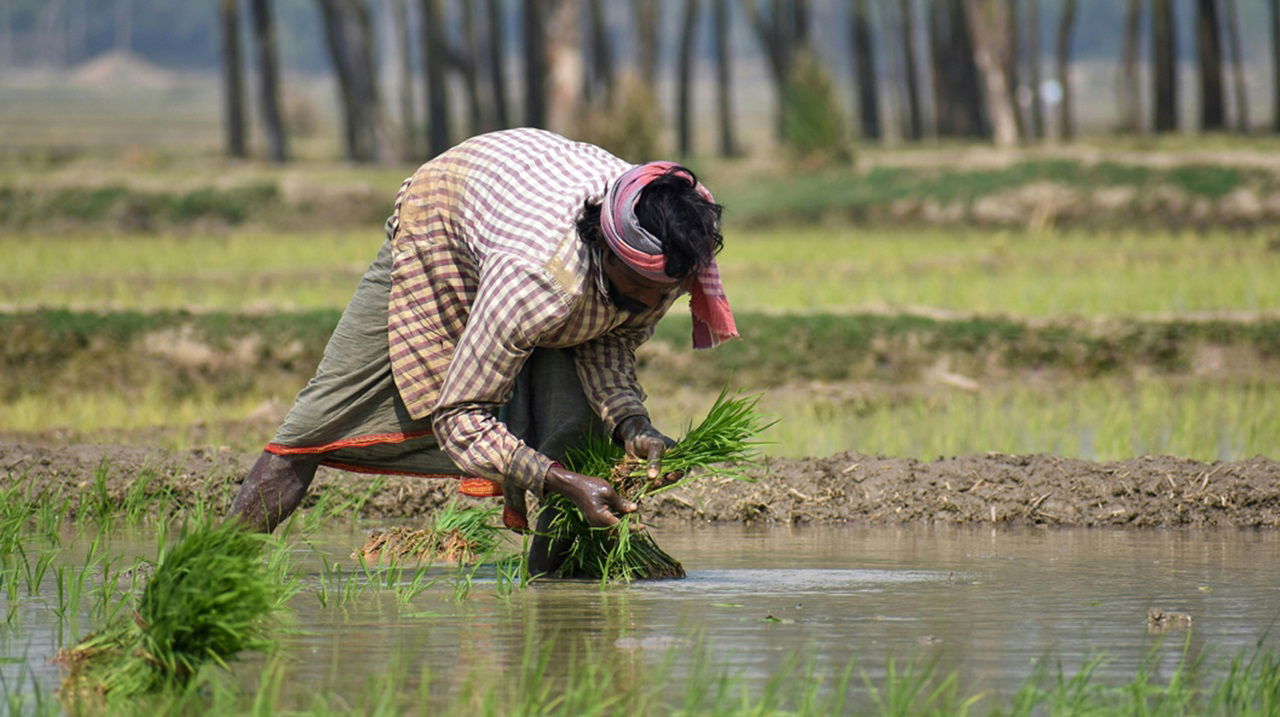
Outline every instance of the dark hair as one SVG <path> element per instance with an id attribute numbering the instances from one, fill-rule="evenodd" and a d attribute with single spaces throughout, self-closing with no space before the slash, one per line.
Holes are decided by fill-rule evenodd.
<path id="1" fill-rule="evenodd" d="M 664 272 L 674 279 L 684 279 L 706 264 L 723 248 L 723 238 L 719 228 L 722 206 L 706 200 L 695 190 L 696 176 L 684 167 L 673 167 L 664 175 L 655 179 L 642 190 L 636 206 L 637 219 L 642 227 L 661 241 L 666 259 Z M 580 237 L 589 243 L 604 240 L 600 226 L 601 205 L 588 203 L 578 223 Z"/>

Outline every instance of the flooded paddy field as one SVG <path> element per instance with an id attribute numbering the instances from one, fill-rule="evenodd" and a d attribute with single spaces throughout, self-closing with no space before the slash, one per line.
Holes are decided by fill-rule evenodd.
<path id="1" fill-rule="evenodd" d="M 1201 679 L 1222 680 L 1231 657 L 1276 649 L 1277 636 L 1269 629 L 1280 613 L 1269 566 L 1280 552 L 1280 538 L 1269 532 L 1236 529 L 1168 530 L 887 526 L 666 526 L 657 531 L 662 546 L 686 563 L 688 579 L 605 586 L 589 581 L 509 582 L 501 566 L 411 568 L 402 571 L 360 566 L 350 555 L 365 536 L 365 526 L 330 524 L 289 543 L 298 590 L 288 603 L 292 616 L 274 656 L 249 655 L 220 679 L 245 699 L 270 686 L 274 708 L 295 709 L 360 704 L 384 684 L 416 695 L 425 684 L 428 703 L 457 706 L 463 692 L 526 680 L 532 664 L 545 685 L 572 684 L 586 659 L 624 691 L 662 677 L 659 703 L 677 707 L 704 679 L 731 674 L 734 695 L 767 696 L 780 676 L 804 684 L 820 679 L 829 694 L 850 664 L 849 705 L 872 706 L 877 692 L 912 668 L 932 687 L 952 678 L 963 696 L 982 694 L 978 714 L 1004 703 L 1041 670 L 1075 676 L 1100 657 L 1089 678 L 1091 685 L 1124 685 L 1146 668 L 1157 682 L 1165 682 L 1183 665 L 1202 660 Z M 58 567 L 83 565 L 87 540 L 67 537 L 34 597 L 23 596 L 0 641 L 6 660 L 0 667 L 8 693 L 52 695 L 63 674 L 49 659 L 91 625 L 96 576 L 87 578 L 80 616 L 59 616 Z M 121 530 L 99 550 L 126 565 L 154 553 L 155 538 L 146 531 Z M 1147 619 L 1150 607 L 1191 615 L 1191 627 L 1159 625 Z"/>

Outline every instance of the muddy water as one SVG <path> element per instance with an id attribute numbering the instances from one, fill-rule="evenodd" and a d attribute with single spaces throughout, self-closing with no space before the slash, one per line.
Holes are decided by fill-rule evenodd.
<path id="1" fill-rule="evenodd" d="M 689 568 L 689 579 L 602 589 L 591 582 L 543 582 L 500 598 L 493 571 L 483 569 L 473 580 L 468 598 L 458 600 L 455 588 L 442 583 L 401 606 L 391 594 L 369 592 L 343 607 L 322 607 L 314 593 L 320 569 L 318 554 L 299 549 L 308 587 L 293 603 L 301 633 L 284 639 L 291 661 L 285 691 L 304 706 L 317 690 L 357 695 L 369 678 L 397 666 L 414 682 L 425 666 L 445 687 L 467 676 L 519 666 L 529 637 L 539 644 L 555 639 L 549 674 L 561 670 L 569 652 L 586 650 L 627 673 L 672 658 L 677 676 L 703 651 L 711 663 L 759 682 L 793 654 L 811 660 L 816 672 L 833 676 L 851 660 L 872 679 L 884 672 L 887 658 L 936 657 L 942 669 L 959 671 L 963 689 L 1008 693 L 1044 660 L 1072 671 L 1091 656 L 1106 654 L 1100 676 L 1125 681 L 1146 652 L 1156 648 L 1167 668 L 1187 646 L 1192 653 L 1226 658 L 1260 641 L 1274 650 L 1280 637 L 1266 630 L 1280 615 L 1274 568 L 1280 563 L 1280 533 L 1261 531 L 1179 531 L 892 527 L 728 528 L 662 528 L 658 541 Z M 23 610 L 23 623 L 0 642 L 9 656 L 24 657 L 43 683 L 53 686 L 58 673 L 45 663 L 56 641 L 48 612 Z M 1154 636 L 1145 619 L 1149 606 L 1192 614 L 1194 627 Z M 344 561 L 363 533 L 328 534 L 315 544 L 320 552 Z M 256 683 L 257 659 L 237 667 L 247 686 Z"/>
<path id="2" fill-rule="evenodd" d="M 557 656 L 584 645 L 602 658 L 629 665 L 656 664 L 674 648 L 678 667 L 700 648 L 708 651 L 714 664 L 761 679 L 795 653 L 815 660 L 819 672 L 834 672 L 851 660 L 873 677 L 883 671 L 887 657 L 937 656 L 946 669 L 959 669 L 964 683 L 1002 692 L 1013 688 L 1047 657 L 1071 669 L 1101 652 L 1110 658 L 1102 673 L 1131 678 L 1134 666 L 1158 640 L 1147 631 L 1146 612 L 1152 605 L 1193 615 L 1190 650 L 1226 656 L 1255 643 L 1280 612 L 1272 571 L 1280 554 L 1280 535 L 1263 532 L 1199 532 L 889 528 L 752 529 L 726 527 L 660 531 L 661 545 L 687 563 L 689 579 L 602 589 L 594 583 L 541 583 L 505 601 L 493 597 L 493 581 L 476 579 L 472 597 L 462 602 L 424 596 L 397 618 L 387 605 L 335 614 L 301 600 L 302 622 L 319 633 L 296 640 L 294 650 L 313 657 L 313 678 L 355 690 L 367 675 L 360 666 L 386 665 L 397 654 L 440 675 L 506 668 L 520 662 L 526 635 L 561 641 Z M 1167 632 L 1160 649 L 1170 665 L 1186 644 L 1187 631 Z M 431 613 L 406 619 L 410 609 Z"/>

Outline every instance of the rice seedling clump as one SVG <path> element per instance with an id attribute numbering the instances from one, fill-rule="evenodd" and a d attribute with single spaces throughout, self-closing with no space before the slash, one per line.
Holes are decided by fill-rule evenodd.
<path id="1" fill-rule="evenodd" d="M 355 557 L 362 557 L 368 561 L 409 559 L 421 562 L 433 562 L 465 564 L 488 559 L 501 547 L 503 538 L 502 531 L 495 520 L 500 510 L 497 506 L 485 507 L 460 505 L 454 500 L 450 500 L 435 517 L 430 526 L 421 529 L 399 526 L 371 533 Z"/>
<path id="2" fill-rule="evenodd" d="M 565 465 L 572 471 L 608 479 L 623 496 L 643 506 L 642 500 L 698 480 L 721 475 L 746 480 L 741 468 L 754 462 L 758 434 L 767 427 L 756 408 L 759 396 L 729 396 L 722 391 L 702 422 L 690 428 L 676 446 L 667 451 L 662 460 L 664 475 L 652 480 L 647 475 L 647 463 L 626 456 L 621 448 L 605 437 L 594 437 L 569 454 Z M 682 565 L 658 546 L 649 530 L 638 523 L 638 514 L 624 515 L 618 525 L 608 528 L 589 527 L 580 511 L 561 495 L 547 495 L 544 508 L 555 512 L 548 531 L 551 542 L 571 541 L 565 560 L 555 572 L 555 577 L 584 578 L 626 582 L 634 580 L 679 578 L 686 576 Z"/>
<path id="3" fill-rule="evenodd" d="M 134 609 L 118 611 L 121 616 L 74 647 L 62 650 L 56 660 L 70 671 L 63 688 L 77 694 L 98 693 L 110 696 L 129 696 L 184 684 L 206 663 L 222 666 L 244 650 L 270 650 L 274 645 L 270 631 L 292 590 L 284 576 L 282 550 L 265 557 L 268 537 L 248 532 L 233 523 L 211 525 L 202 522 L 184 531 L 177 544 L 167 551 L 161 547 L 153 575 L 143 589 Z"/>

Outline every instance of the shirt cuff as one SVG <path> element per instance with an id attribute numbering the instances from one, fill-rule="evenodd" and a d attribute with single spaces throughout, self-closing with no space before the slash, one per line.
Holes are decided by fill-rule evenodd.
<path id="1" fill-rule="evenodd" d="M 602 406 L 601 417 L 609 436 L 613 436 L 618 424 L 627 418 L 637 415 L 648 417 L 648 413 L 642 402 L 627 394 L 620 394 L 605 401 Z"/>
<path id="2" fill-rule="evenodd" d="M 543 494 L 545 477 L 553 464 L 552 460 L 527 446 L 522 444 L 513 451 L 505 477 L 506 481 L 515 487 L 531 492 L 541 500 Z"/>

